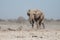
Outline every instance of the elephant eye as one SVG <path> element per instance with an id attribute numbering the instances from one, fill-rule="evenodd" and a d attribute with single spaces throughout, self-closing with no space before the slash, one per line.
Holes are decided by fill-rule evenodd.
<path id="1" fill-rule="evenodd" d="M 28 16 L 31 16 L 29 15 L 31 14 L 27 13 Z"/>

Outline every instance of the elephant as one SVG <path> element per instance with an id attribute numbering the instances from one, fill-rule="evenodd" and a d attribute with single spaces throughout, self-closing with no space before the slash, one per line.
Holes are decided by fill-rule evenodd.
<path id="1" fill-rule="evenodd" d="M 32 29 L 34 26 L 35 21 L 36 22 L 37 28 L 38 29 L 41 25 L 42 24 L 43 25 L 43 29 L 45 29 L 44 20 L 44 15 L 42 11 L 38 9 L 29 9 L 27 12 L 27 16 L 28 14 L 30 24 L 32 24 Z"/>

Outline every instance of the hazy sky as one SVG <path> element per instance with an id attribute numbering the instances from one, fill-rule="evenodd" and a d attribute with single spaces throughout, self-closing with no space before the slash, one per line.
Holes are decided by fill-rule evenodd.
<path id="1" fill-rule="evenodd" d="M 45 18 L 49 18 L 60 19 L 60 0 L 0 0 L 0 18 L 5 19 L 9 19 L 13 18 L 11 19 L 15 18 L 13 19 L 20 17 L 18 16 L 22 16 L 26 18 L 27 20 L 28 16 L 25 14 L 27 14 L 27 10 L 30 9 L 40 9 L 44 12 L 45 16 Z"/>

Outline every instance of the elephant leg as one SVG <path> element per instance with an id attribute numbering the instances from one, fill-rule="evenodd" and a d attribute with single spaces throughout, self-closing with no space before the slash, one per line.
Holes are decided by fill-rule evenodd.
<path id="1" fill-rule="evenodd" d="M 45 29 L 45 25 L 46 24 L 42 23 L 43 29 Z"/>
<path id="2" fill-rule="evenodd" d="M 43 21 L 42 19 L 41 23 L 43 27 L 44 30 L 45 28 L 44 19 Z"/>
<path id="3" fill-rule="evenodd" d="M 32 20 L 32 29 L 34 26 L 34 20 Z"/>
<path id="4" fill-rule="evenodd" d="M 37 29 L 39 29 L 39 25 L 40 27 L 39 22 L 39 21 L 36 22 L 37 26 Z"/>
<path id="5" fill-rule="evenodd" d="M 37 24 L 37 28 L 38 30 L 40 25 L 38 24 Z"/>
<path id="6" fill-rule="evenodd" d="M 39 21 L 39 25 L 41 29 L 41 21 Z"/>
<path id="7" fill-rule="evenodd" d="M 32 29 L 34 26 L 34 24 L 32 24 Z"/>
<path id="8" fill-rule="evenodd" d="M 41 29 L 41 24 L 39 24 L 39 28 Z"/>
<path id="9" fill-rule="evenodd" d="M 41 26 L 42 23 L 43 29 L 45 29 L 45 24 L 40 22 L 39 25 Z"/>

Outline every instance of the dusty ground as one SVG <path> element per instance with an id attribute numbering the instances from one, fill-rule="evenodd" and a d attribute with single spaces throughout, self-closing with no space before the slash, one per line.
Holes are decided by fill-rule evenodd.
<path id="1" fill-rule="evenodd" d="M 16 23 L 4 22 L 0 22 L 0 40 L 60 40 L 60 22 L 46 22 L 45 24 L 46 28 L 45 29 L 41 29 L 37 30 L 36 29 L 32 29 L 30 24 L 28 22 L 24 23 L 19 24 L 21 23 Z"/>
<path id="2" fill-rule="evenodd" d="M 38 30 L 36 31 L 7 31 L 3 32 L 5 31 L 0 31 L 0 40 L 60 40 L 60 31 L 53 31 L 41 30 L 40 31 Z"/>

